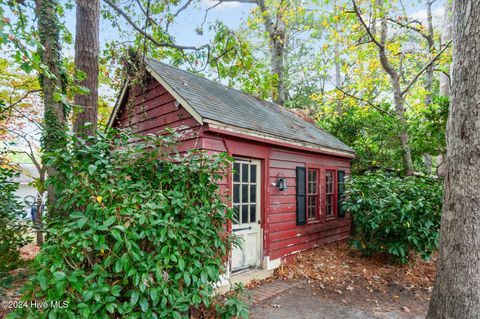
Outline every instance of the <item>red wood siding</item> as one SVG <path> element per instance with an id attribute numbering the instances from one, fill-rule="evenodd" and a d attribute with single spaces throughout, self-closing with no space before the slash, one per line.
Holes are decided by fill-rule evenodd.
<path id="1" fill-rule="evenodd" d="M 200 125 L 175 99 L 161 84 L 151 78 L 144 91 L 136 87 L 127 94 L 125 100 L 121 106 L 113 125 L 114 127 L 130 129 L 135 133 L 144 135 L 151 134 L 160 134 L 165 133 L 165 128 L 176 128 L 180 136 L 180 142 L 177 148 L 178 152 L 184 152 L 193 148 L 201 148 L 201 142 L 200 137 L 202 129 Z"/>
<path id="2" fill-rule="evenodd" d="M 263 231 L 263 253 L 272 260 L 279 258 L 286 259 L 293 254 L 323 244 L 347 238 L 350 231 L 351 218 L 348 213 L 345 218 L 340 219 L 336 218 L 311 222 L 301 226 L 296 225 L 296 166 L 318 168 L 321 172 L 325 168 L 332 168 L 350 173 L 350 159 L 326 154 L 321 154 L 282 145 L 274 145 L 267 142 L 253 139 L 248 139 L 241 135 L 235 136 L 230 132 L 225 134 L 216 129 L 211 131 L 207 125 L 202 126 L 156 81 L 152 80 L 143 93 L 137 88 L 128 93 L 134 95 L 134 106 L 129 110 L 123 105 L 114 124 L 115 127 L 131 128 L 135 132 L 142 134 L 162 134 L 167 127 L 177 128 L 183 135 L 177 151 L 184 152 L 193 148 L 204 150 L 211 154 L 221 152 L 226 152 L 233 156 L 257 159 L 261 160 L 262 174 L 262 206 L 261 223 Z M 231 196 L 231 170 L 228 175 L 219 182 L 220 188 L 226 194 Z M 278 191 L 274 185 L 278 176 L 286 178 L 288 187 L 287 191 Z M 324 193 L 324 185 L 320 189 Z M 321 202 L 323 206 L 324 197 Z"/>
<path id="3" fill-rule="evenodd" d="M 325 155 L 276 148 L 272 148 L 270 153 L 269 182 L 269 199 L 267 209 L 269 228 L 269 247 L 268 254 L 271 260 L 278 258 L 284 258 L 293 253 L 307 249 L 326 243 L 343 239 L 347 237 L 350 231 L 351 219 L 349 215 L 341 219 L 335 218 L 324 222 L 318 221 L 307 221 L 306 225 L 296 227 L 296 187 L 295 170 L 296 166 L 309 167 L 333 167 L 350 172 L 350 161 L 346 159 Z M 278 191 L 273 184 L 279 175 L 287 179 L 288 191 Z"/>

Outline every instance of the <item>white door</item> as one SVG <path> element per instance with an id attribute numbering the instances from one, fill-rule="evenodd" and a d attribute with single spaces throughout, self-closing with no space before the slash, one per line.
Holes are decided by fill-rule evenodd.
<path id="1" fill-rule="evenodd" d="M 251 268 L 255 268 L 260 266 L 262 247 L 262 240 L 260 223 L 261 199 L 261 168 L 260 161 L 244 159 L 235 159 L 233 164 L 232 193 L 232 202 L 234 214 L 232 230 L 235 235 L 241 238 L 240 243 L 241 247 L 234 247 L 232 251 L 231 266 L 232 273 Z"/>

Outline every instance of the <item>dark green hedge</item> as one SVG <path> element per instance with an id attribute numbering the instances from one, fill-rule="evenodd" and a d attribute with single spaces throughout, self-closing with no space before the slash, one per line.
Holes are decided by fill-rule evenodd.
<path id="1" fill-rule="evenodd" d="M 350 184 L 349 197 L 344 207 L 353 214 L 353 236 L 352 245 L 366 255 L 370 255 L 378 253 L 385 253 L 392 257 L 396 262 L 406 263 L 412 251 L 421 254 L 423 258 L 428 258 L 438 245 L 443 193 L 443 181 L 434 179 L 422 177 L 400 177 L 383 173 L 370 173 L 360 176 L 353 176 Z"/>
<path id="2" fill-rule="evenodd" d="M 231 217 L 231 210 L 223 203 L 217 182 L 223 175 L 229 161 L 225 155 L 209 156 L 202 153 L 190 154 L 186 157 L 172 157 L 167 154 L 172 151 L 172 139 L 168 137 L 139 137 L 117 132 L 106 135 L 100 134 L 86 141 L 71 137 L 68 148 L 52 154 L 49 163 L 59 168 L 59 178 L 49 180 L 57 190 L 55 215 L 61 216 L 49 222 L 47 240 L 36 260 L 35 274 L 27 286 L 24 297 L 28 300 L 67 301 L 69 307 L 40 309 L 32 308 L 20 309 L 13 316 L 36 318 L 187 318 L 191 308 L 212 306 L 214 287 L 224 270 L 225 261 L 234 240 L 225 230 L 226 219 Z M 226 317 L 247 315 L 244 305 L 238 300 L 230 300 L 224 305 L 217 305 L 218 311 Z M 142 143 L 129 143 L 132 138 L 142 138 Z"/>

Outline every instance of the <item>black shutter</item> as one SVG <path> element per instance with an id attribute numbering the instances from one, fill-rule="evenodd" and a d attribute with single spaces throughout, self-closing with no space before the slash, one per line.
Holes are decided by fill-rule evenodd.
<path id="1" fill-rule="evenodd" d="M 338 212 L 338 217 L 341 218 L 345 217 L 345 211 L 343 205 L 343 204 L 345 197 L 345 183 L 344 185 L 345 177 L 345 172 L 339 170 L 338 173 L 338 181 L 337 179 L 338 185 Z"/>
<path id="2" fill-rule="evenodd" d="M 296 225 L 305 225 L 306 223 L 306 167 L 296 167 Z"/>

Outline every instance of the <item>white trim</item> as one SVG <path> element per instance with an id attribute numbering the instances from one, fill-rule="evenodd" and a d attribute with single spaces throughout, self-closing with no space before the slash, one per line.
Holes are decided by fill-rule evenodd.
<path id="1" fill-rule="evenodd" d="M 269 256 L 265 256 L 264 258 L 264 262 L 263 269 L 269 270 L 273 270 L 281 266 L 281 258 L 273 259 L 275 260 L 270 260 Z"/>
<path id="2" fill-rule="evenodd" d="M 332 155 L 336 155 L 345 157 L 354 158 L 355 156 L 353 153 L 332 148 L 326 147 L 321 146 L 316 144 L 305 142 L 301 142 L 297 140 L 286 138 L 279 138 L 272 135 L 239 127 L 227 124 L 222 123 L 214 120 L 209 119 L 205 119 L 204 122 L 209 124 L 210 127 L 237 134 L 242 134 L 254 137 L 260 138 L 279 143 L 291 144 L 294 145 L 311 149 L 314 151 L 320 152 Z"/>
<path id="3" fill-rule="evenodd" d="M 120 94 L 116 102 L 113 110 L 107 123 L 107 128 L 111 127 L 116 116 L 120 106 L 123 101 L 125 95 L 130 81 L 128 80 L 126 80 L 123 86 Z"/>
<path id="4" fill-rule="evenodd" d="M 171 94 L 188 112 L 193 117 L 202 125 L 204 123 L 203 119 L 200 114 L 196 111 L 195 111 L 193 107 L 189 105 L 189 103 L 182 97 L 156 72 L 148 65 L 146 65 L 146 70 L 149 71 L 152 76 Z"/>

